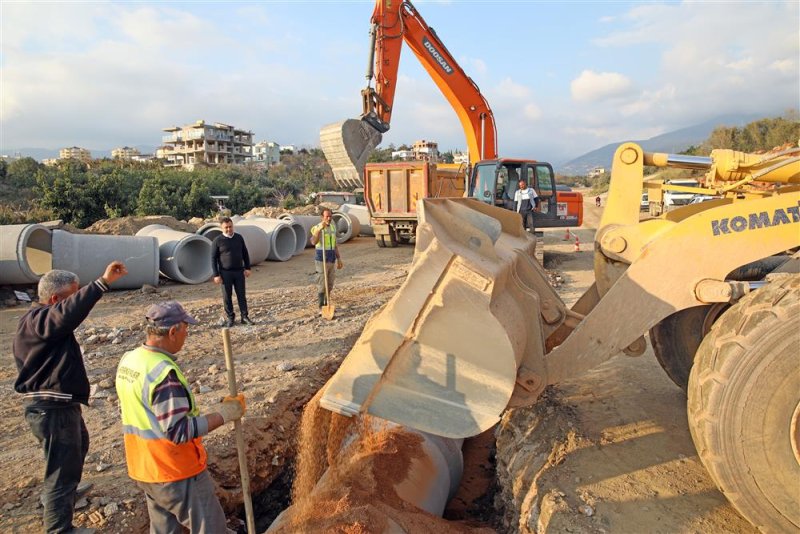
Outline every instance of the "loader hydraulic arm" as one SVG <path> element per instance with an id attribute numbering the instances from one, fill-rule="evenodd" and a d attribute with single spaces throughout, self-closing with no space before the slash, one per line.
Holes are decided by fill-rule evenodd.
<path id="1" fill-rule="evenodd" d="M 377 0 L 371 20 L 373 43 L 371 59 L 367 74 L 368 84 L 375 79 L 375 87 L 369 86 L 362 91 L 364 110 L 361 118 L 382 133 L 388 131 L 391 119 L 392 107 L 396 89 L 399 63 L 403 41 L 410 48 L 457 114 L 464 130 L 471 159 L 492 159 L 497 157 L 496 127 L 493 114 L 488 103 L 473 80 L 465 73 L 433 30 L 409 1 Z"/>

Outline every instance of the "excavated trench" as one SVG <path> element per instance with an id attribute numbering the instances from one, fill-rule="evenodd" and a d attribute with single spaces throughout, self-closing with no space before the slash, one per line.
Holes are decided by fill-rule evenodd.
<path id="1" fill-rule="evenodd" d="M 494 434 L 490 431 L 464 442 L 462 449 L 464 462 L 462 479 L 449 490 L 452 496 L 444 509 L 435 511 L 440 517 L 420 508 L 436 508 L 443 485 L 448 486 L 447 474 L 454 470 L 461 474 L 461 467 L 442 466 L 438 450 L 416 433 L 372 421 L 345 418 L 318 407 L 316 396 L 306 407 L 297 434 L 298 454 L 286 464 L 268 487 L 253 497 L 257 531 L 286 532 L 338 531 L 359 533 L 376 532 L 492 532 L 498 527 L 501 514 L 495 509 Z M 435 471 L 440 481 L 426 478 Z"/>

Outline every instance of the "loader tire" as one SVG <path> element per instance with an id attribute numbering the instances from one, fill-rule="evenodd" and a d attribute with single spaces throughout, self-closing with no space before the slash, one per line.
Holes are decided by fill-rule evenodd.
<path id="1" fill-rule="evenodd" d="M 683 390 L 687 390 L 689 375 L 698 349 L 705 336 L 709 333 L 711 327 L 729 307 L 729 303 L 720 303 L 712 305 L 704 305 L 681 310 L 665 318 L 648 332 L 656 358 L 671 380 Z M 766 258 L 741 266 L 729 274 L 727 279 L 745 281 L 763 280 L 765 276 L 787 261 L 789 257 L 785 255 L 779 255 Z"/>
<path id="2" fill-rule="evenodd" d="M 685 392 L 687 387 L 696 352 L 702 341 L 705 334 L 703 327 L 705 318 L 711 306 L 705 305 L 685 309 L 672 314 L 650 329 L 649 336 L 656 358 L 671 380 Z"/>
<path id="3" fill-rule="evenodd" d="M 699 347 L 688 385 L 688 417 L 690 430 L 699 455 L 717 485 L 743 516 L 764 532 L 800 532 L 800 496 L 797 491 L 800 478 L 800 366 L 797 361 L 800 350 L 800 276 L 789 274 L 747 295 L 723 314 Z"/>

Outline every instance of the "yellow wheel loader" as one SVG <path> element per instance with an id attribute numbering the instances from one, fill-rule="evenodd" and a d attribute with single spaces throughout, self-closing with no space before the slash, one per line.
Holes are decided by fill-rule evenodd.
<path id="1" fill-rule="evenodd" d="M 454 439 L 474 436 L 496 424 L 506 408 L 533 404 L 546 386 L 587 371 L 621 352 L 636 357 L 645 351 L 648 330 L 659 360 L 675 382 L 687 390 L 690 428 L 700 456 L 718 485 L 743 515 L 764 531 L 784 532 L 800 530 L 800 276 L 798 272 L 800 237 L 800 148 L 762 156 L 717 149 L 707 158 L 644 153 L 638 145 L 626 142 L 615 153 L 607 203 L 594 242 L 595 282 L 570 310 L 561 301 L 534 258 L 536 244 L 515 213 L 472 199 L 424 199 L 420 203 L 415 255 L 407 280 L 382 310 L 372 317 L 340 368 L 323 389 L 320 405 L 342 415 L 371 414 L 421 431 Z M 644 165 L 707 168 L 704 184 L 696 192 L 721 198 L 681 207 L 656 218 L 639 222 Z M 658 196 L 657 185 L 648 184 L 651 198 Z"/>

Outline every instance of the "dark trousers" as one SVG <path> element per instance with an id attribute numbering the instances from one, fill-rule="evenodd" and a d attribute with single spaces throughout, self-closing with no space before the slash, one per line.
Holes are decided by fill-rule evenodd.
<path id="1" fill-rule="evenodd" d="M 534 228 L 533 213 L 533 209 L 523 209 L 519 211 L 522 218 L 523 226 L 526 229 L 530 228 L 532 231 Z"/>
<path id="2" fill-rule="evenodd" d="M 67 532 L 73 528 L 72 521 L 77 487 L 81 479 L 84 462 L 89 446 L 89 435 L 81 414 L 81 407 L 76 404 L 68 404 L 63 407 L 38 407 L 34 405 L 25 408 L 25 418 L 44 451 L 45 469 L 42 497 L 44 508 L 43 516 L 44 530 L 47 534 Z"/>
<path id="3" fill-rule="evenodd" d="M 245 292 L 245 276 L 243 271 L 239 270 L 234 270 L 228 271 L 224 270 L 220 270 L 222 292 L 225 313 L 228 318 L 233 319 L 235 316 L 232 301 L 232 291 L 235 290 L 239 309 L 242 317 L 248 317 L 248 311 Z"/>

